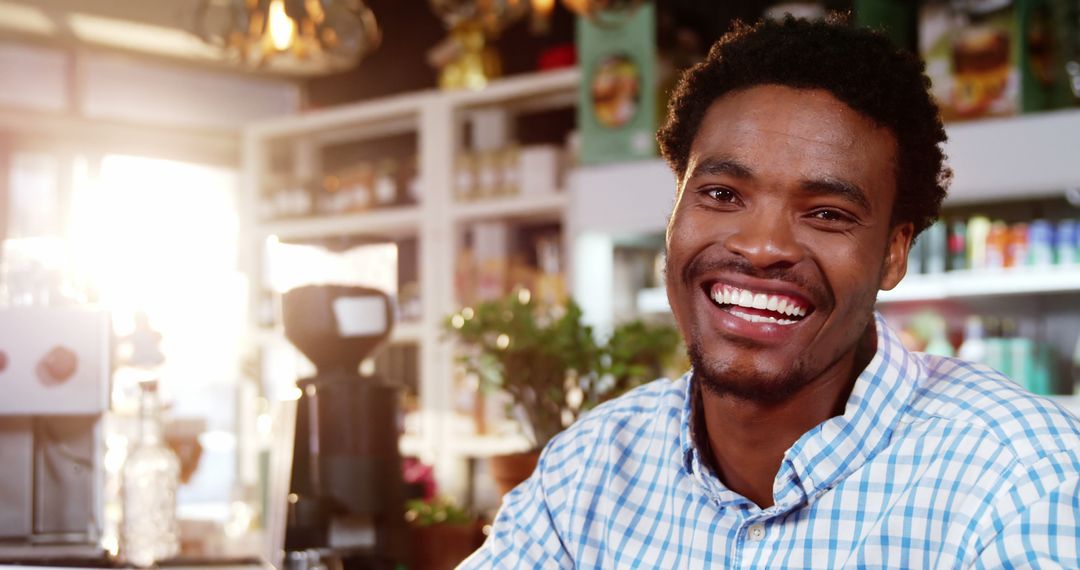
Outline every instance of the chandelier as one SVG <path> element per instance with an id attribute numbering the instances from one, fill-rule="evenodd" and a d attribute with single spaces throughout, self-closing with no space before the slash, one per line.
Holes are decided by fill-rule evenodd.
<path id="1" fill-rule="evenodd" d="M 637 7 L 644 0 L 562 0 L 562 4 L 570 11 L 581 17 L 596 21 L 606 12 L 617 12 Z M 557 0 L 530 0 L 532 8 L 532 28 L 535 33 L 546 33 L 550 24 L 550 18 Z"/>
<path id="2" fill-rule="evenodd" d="M 442 89 L 481 89 L 492 79 L 501 75 L 501 59 L 489 40 L 527 13 L 529 8 L 528 0 L 428 0 L 431 9 L 444 23 L 450 32 L 449 36 L 428 52 L 428 62 L 440 70 L 438 83 Z"/>
<path id="3" fill-rule="evenodd" d="M 201 0 L 195 21 L 196 32 L 204 41 L 223 50 L 227 57 L 238 63 L 257 68 L 286 73 L 315 74 L 346 70 L 352 67 L 363 57 L 378 47 L 382 37 L 374 16 L 362 0 Z"/>

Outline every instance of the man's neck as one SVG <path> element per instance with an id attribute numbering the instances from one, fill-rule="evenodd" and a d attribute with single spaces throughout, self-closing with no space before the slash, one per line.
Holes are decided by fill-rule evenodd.
<path id="1" fill-rule="evenodd" d="M 829 418 L 842 415 L 856 379 L 872 358 L 877 340 L 872 327 L 858 349 L 785 400 L 778 403 L 761 403 L 729 396 L 721 396 L 701 388 L 701 382 L 695 382 L 695 439 L 705 461 L 709 462 L 726 486 L 763 508 L 773 505 L 773 484 L 785 453 L 802 435 Z"/>

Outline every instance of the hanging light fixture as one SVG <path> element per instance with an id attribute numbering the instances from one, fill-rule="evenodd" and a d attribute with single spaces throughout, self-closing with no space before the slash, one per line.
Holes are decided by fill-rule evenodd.
<path id="1" fill-rule="evenodd" d="M 195 21 L 196 33 L 205 41 L 222 49 L 226 56 L 241 64 L 288 73 L 310 74 L 327 73 L 351 68 L 363 57 L 378 47 L 382 37 L 374 16 L 362 0 L 201 0 Z"/>
<path id="2" fill-rule="evenodd" d="M 577 15 L 595 21 L 601 13 L 607 11 L 620 11 L 635 8 L 641 4 L 643 0 L 562 0 L 563 5 L 569 10 Z M 547 33 L 549 26 L 550 18 L 554 8 L 555 0 L 530 0 L 532 8 L 532 28 L 535 33 Z"/>
<path id="3" fill-rule="evenodd" d="M 433 11 L 444 23 L 450 31 L 449 37 L 429 51 L 429 62 L 440 70 L 439 85 L 445 89 L 478 89 L 486 85 L 488 81 L 501 75 L 501 60 L 497 52 L 488 41 L 529 11 L 528 0 L 427 0 Z"/>

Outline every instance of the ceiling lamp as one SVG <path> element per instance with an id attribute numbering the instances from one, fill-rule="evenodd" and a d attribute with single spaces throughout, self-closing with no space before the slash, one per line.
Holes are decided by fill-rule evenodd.
<path id="1" fill-rule="evenodd" d="M 284 73 L 315 74 L 346 70 L 354 66 L 364 56 L 377 48 L 382 38 L 374 16 L 362 0 L 202 0 L 196 18 L 196 33 L 205 41 L 223 50 L 230 59 L 242 64 Z"/>
<path id="2" fill-rule="evenodd" d="M 644 0 L 562 0 L 563 5 L 573 13 L 591 20 L 596 20 L 604 11 L 618 11 L 637 7 Z M 551 16 L 556 0 L 531 0 L 533 18 L 532 19 L 532 28 L 535 33 L 544 33 L 548 30 Z"/>
<path id="3" fill-rule="evenodd" d="M 449 37 L 429 51 L 429 62 L 439 69 L 439 86 L 444 89 L 478 89 L 484 87 L 488 81 L 501 75 L 501 61 L 498 54 L 488 41 L 530 11 L 528 0 L 428 0 L 433 11 L 444 23 L 450 31 Z"/>

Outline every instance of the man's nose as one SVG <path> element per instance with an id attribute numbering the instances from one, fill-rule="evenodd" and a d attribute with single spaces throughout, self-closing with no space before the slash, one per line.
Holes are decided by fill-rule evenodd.
<path id="1" fill-rule="evenodd" d="M 729 234 L 724 243 L 728 250 L 746 259 L 756 267 L 763 269 L 775 266 L 792 266 L 803 258 L 804 251 L 796 238 L 792 223 L 788 216 L 775 212 L 763 212 L 759 214 L 744 216 L 737 222 L 733 232 Z"/>

